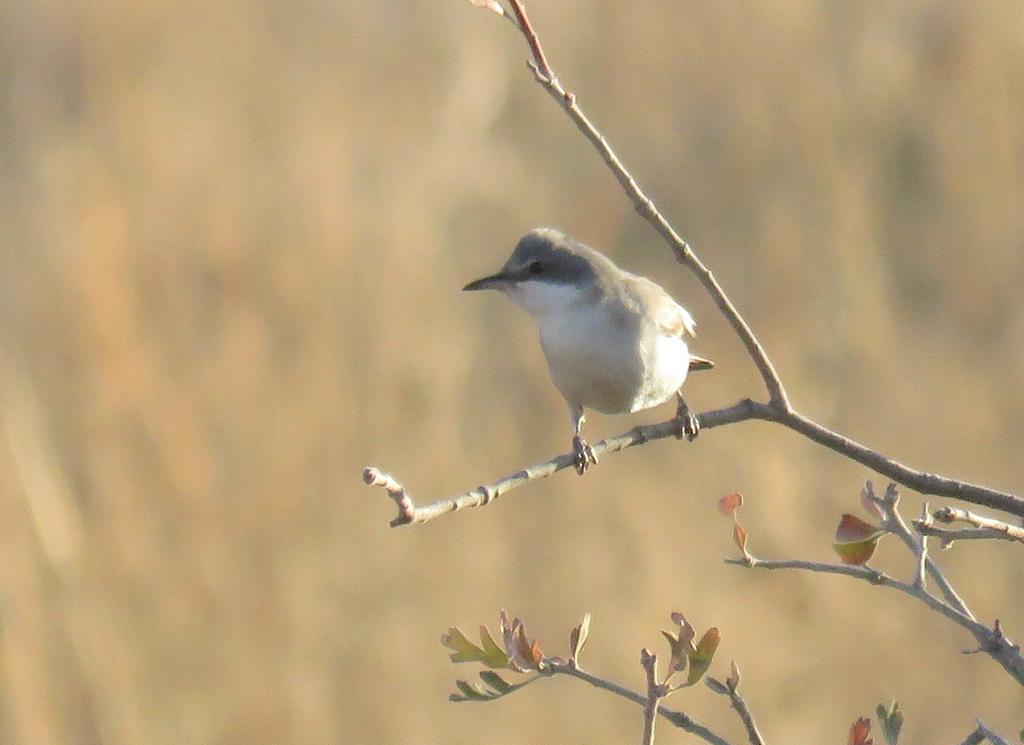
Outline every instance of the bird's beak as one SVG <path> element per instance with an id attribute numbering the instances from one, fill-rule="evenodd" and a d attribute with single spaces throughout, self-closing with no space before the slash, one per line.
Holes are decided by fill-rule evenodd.
<path id="1" fill-rule="evenodd" d="M 502 289 L 508 286 L 513 279 L 503 271 L 471 282 L 462 289 L 465 291 L 472 291 L 492 289 Z"/>

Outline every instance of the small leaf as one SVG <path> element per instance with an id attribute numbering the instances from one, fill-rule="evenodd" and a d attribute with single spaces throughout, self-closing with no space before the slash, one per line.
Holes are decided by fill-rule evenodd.
<path id="1" fill-rule="evenodd" d="M 489 690 L 485 690 L 481 686 L 471 684 L 463 680 L 456 680 L 456 686 L 460 692 L 451 694 L 448 699 L 455 702 L 476 701 L 492 701 L 509 694 L 539 679 L 542 676 L 535 676 L 517 684 L 510 684 L 494 671 L 483 671 L 479 673 L 482 681 L 488 686 Z"/>
<path id="2" fill-rule="evenodd" d="M 490 696 L 480 689 L 463 680 L 457 680 L 456 685 L 463 695 L 453 694 L 449 696 L 450 700 L 457 701 L 464 701 L 468 700 L 479 701 L 485 701 L 490 700 Z"/>
<path id="3" fill-rule="evenodd" d="M 478 646 L 469 640 L 458 627 L 451 627 L 448 632 L 441 637 L 442 644 L 452 650 L 450 658 L 453 663 L 473 662 L 481 662 L 489 667 L 496 668 L 503 668 L 508 666 L 508 657 L 494 641 L 486 627 L 480 626 L 482 647 Z"/>
<path id="4" fill-rule="evenodd" d="M 835 540 L 841 543 L 847 543 L 858 542 L 881 536 L 886 531 L 846 512 L 842 517 L 836 529 Z"/>
<path id="5" fill-rule="evenodd" d="M 843 563 L 850 565 L 860 566 L 865 564 L 874 554 L 877 544 L 877 540 L 872 540 L 856 543 L 850 543 L 846 544 L 838 543 L 833 543 L 833 548 Z"/>
<path id="6" fill-rule="evenodd" d="M 530 669 L 528 661 L 520 652 L 517 640 L 518 631 L 522 624 L 518 618 L 510 622 L 504 608 L 499 613 L 499 626 L 506 654 L 509 660 L 508 667 L 517 672 L 525 672 Z"/>
<path id="7" fill-rule="evenodd" d="M 670 632 L 662 630 L 662 633 L 670 645 L 671 655 L 669 666 L 669 672 L 680 672 L 685 669 L 688 659 L 688 645 Z"/>
<path id="8" fill-rule="evenodd" d="M 578 663 L 578 659 L 585 645 L 589 635 L 589 628 L 591 619 L 591 615 L 588 611 L 583 617 L 580 624 L 571 631 L 570 638 L 570 646 L 571 658 L 574 663 Z"/>
<path id="9" fill-rule="evenodd" d="M 688 646 L 693 650 L 692 640 L 695 636 L 696 631 L 681 612 L 676 611 L 671 614 L 671 621 L 681 627 L 677 637 L 683 644 Z"/>
<path id="10" fill-rule="evenodd" d="M 505 18 L 514 24 L 519 29 L 519 23 L 515 16 L 507 10 L 496 0 L 470 0 L 472 5 L 489 10 Z"/>
<path id="11" fill-rule="evenodd" d="M 876 712 L 887 745 L 898 745 L 898 739 L 903 723 L 903 714 L 899 709 L 898 702 L 894 700 L 888 709 L 879 703 Z"/>
<path id="12" fill-rule="evenodd" d="M 543 669 L 544 656 L 538 640 L 534 640 L 530 649 L 533 666 L 535 670 L 539 671 Z"/>
<path id="13" fill-rule="evenodd" d="M 736 492 L 720 498 L 718 501 L 718 509 L 725 517 L 733 516 L 734 514 L 743 503 L 742 493 Z"/>
<path id="14" fill-rule="evenodd" d="M 503 649 L 496 643 L 488 629 L 485 625 L 480 625 L 480 637 L 482 646 L 483 658 L 481 661 L 489 667 L 494 668 L 503 668 L 508 666 L 508 657 Z"/>
<path id="15" fill-rule="evenodd" d="M 513 686 L 507 682 L 499 675 L 492 671 L 483 671 L 479 673 L 480 678 L 491 688 L 495 690 L 500 695 L 504 695 L 512 690 Z"/>
<path id="16" fill-rule="evenodd" d="M 735 661 L 733 659 L 730 666 L 730 674 L 726 681 L 726 684 L 730 691 L 736 691 L 740 682 L 740 671 Z"/>
<path id="17" fill-rule="evenodd" d="M 486 656 L 483 649 L 470 642 L 459 628 L 453 626 L 441 638 L 442 644 L 452 650 L 450 657 L 451 661 L 455 663 L 482 661 Z"/>
<path id="18" fill-rule="evenodd" d="M 842 517 L 836 531 L 836 539 L 833 544 L 833 548 L 844 563 L 852 565 L 863 565 L 873 556 L 879 539 L 886 534 L 884 530 L 868 523 L 853 515 L 846 513 Z"/>
<path id="19" fill-rule="evenodd" d="M 689 656 L 689 670 L 686 684 L 691 686 L 698 682 L 710 666 L 720 642 L 720 631 L 715 627 L 711 627 L 703 636 Z"/>
<path id="20" fill-rule="evenodd" d="M 867 736 L 870 734 L 870 721 L 865 718 L 858 718 L 850 729 L 848 740 L 848 745 L 872 745 L 873 740 Z"/>
<path id="21" fill-rule="evenodd" d="M 527 638 L 524 625 L 517 620 L 515 623 L 514 640 L 516 656 L 516 660 L 520 666 L 539 671 L 543 668 L 543 654 L 538 641 L 530 643 Z"/>
<path id="22" fill-rule="evenodd" d="M 477 7 L 487 9 L 497 14 L 502 16 L 506 15 L 506 10 L 495 0 L 470 0 L 471 4 Z"/>

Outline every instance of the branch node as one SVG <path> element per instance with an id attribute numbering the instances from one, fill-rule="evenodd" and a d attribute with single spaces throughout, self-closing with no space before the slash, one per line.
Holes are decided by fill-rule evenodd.
<path id="1" fill-rule="evenodd" d="M 416 508 L 414 503 L 402 484 L 389 475 L 372 466 L 368 466 L 363 470 L 362 477 L 366 485 L 382 487 L 395 502 L 399 515 L 389 523 L 393 527 L 408 524 L 415 521 Z"/>

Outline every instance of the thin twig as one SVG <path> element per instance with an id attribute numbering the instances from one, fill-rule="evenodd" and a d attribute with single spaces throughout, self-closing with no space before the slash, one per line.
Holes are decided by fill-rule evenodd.
<path id="1" fill-rule="evenodd" d="M 724 682 L 708 677 L 705 682 L 712 691 L 728 697 L 732 707 L 737 713 L 744 725 L 751 745 L 765 745 L 764 739 L 760 732 L 747 703 L 739 691 L 739 670 L 733 662 L 733 675 Z"/>
<path id="2" fill-rule="evenodd" d="M 883 529 L 899 538 L 915 556 L 921 557 L 924 567 L 940 589 L 949 604 L 972 621 L 976 621 L 976 617 L 945 576 L 941 569 L 921 548 L 921 540 L 910 530 L 899 511 L 900 494 L 893 483 L 888 486 L 883 497 L 879 498 L 875 494 L 872 482 L 867 480 L 862 492 L 862 497 L 876 506 L 883 518 L 882 525 Z"/>
<path id="3" fill-rule="evenodd" d="M 644 723 L 642 741 L 642 745 L 654 745 L 654 729 L 661 699 L 665 694 L 663 687 L 657 682 L 657 656 L 648 649 L 644 648 L 641 652 L 641 665 L 645 671 L 647 687 L 644 708 Z"/>
<path id="4" fill-rule="evenodd" d="M 996 733 L 991 730 L 978 719 L 976 727 L 967 737 L 961 745 L 979 745 L 986 740 L 995 745 L 1009 745 L 1008 741 Z"/>
<path id="5" fill-rule="evenodd" d="M 390 522 L 392 527 L 416 523 L 423 523 L 447 513 L 488 504 L 509 491 L 531 481 L 548 477 L 564 469 L 574 467 L 575 457 L 571 454 L 561 454 L 544 462 L 528 466 L 506 477 L 463 493 L 422 506 L 416 506 L 404 487 L 392 477 L 371 466 L 364 469 L 363 478 L 368 485 L 383 487 L 396 503 L 399 515 Z M 593 444 L 593 452 L 599 457 L 655 440 L 676 436 L 678 432 L 678 421 L 674 419 L 659 423 L 636 427 L 623 434 Z M 753 419 L 763 419 L 770 411 L 767 404 L 746 400 L 727 408 L 704 412 L 698 418 L 701 429 L 709 429 L 731 423 Z"/>
<path id="6" fill-rule="evenodd" d="M 552 675 L 567 675 L 576 678 L 638 704 L 644 706 L 647 700 L 646 696 L 586 671 L 567 662 L 547 660 L 546 673 Z M 681 711 L 659 707 L 658 714 L 678 728 L 696 736 L 713 745 L 731 745 L 727 740 Z"/>
<path id="7" fill-rule="evenodd" d="M 914 582 L 914 585 L 923 591 L 927 591 L 926 582 L 927 573 L 926 568 L 928 561 L 927 536 L 922 534 L 918 540 L 919 548 L 917 555 L 917 569 Z M 928 516 L 929 507 L 927 502 L 922 504 L 922 520 Z"/>
<path id="8" fill-rule="evenodd" d="M 957 533 L 955 540 L 963 538 L 992 538 L 1020 542 L 1024 542 L 1024 527 L 1015 526 L 1000 520 L 980 515 L 965 509 L 946 506 L 936 511 L 932 516 L 936 520 L 945 523 L 964 522 L 974 526 L 978 530 L 957 531 L 936 529 L 935 535 L 950 535 Z"/>
<path id="9" fill-rule="evenodd" d="M 548 64 L 537 36 L 525 15 L 519 0 L 510 0 L 532 54 L 531 67 L 537 80 L 566 112 L 578 128 L 597 149 L 642 217 L 650 223 L 670 246 L 679 262 L 687 266 L 700 280 L 743 343 L 758 369 L 766 386 L 772 406 L 781 411 L 789 410 L 788 398 L 781 381 L 765 351 L 745 320 L 735 307 L 711 272 L 696 254 L 688 242 L 682 238 L 626 169 L 602 133 L 596 128 L 578 105 L 574 94 L 566 90 Z"/>
<path id="10" fill-rule="evenodd" d="M 749 560 L 740 558 L 727 558 L 725 563 L 766 570 L 793 569 L 829 574 L 843 575 L 863 580 L 875 585 L 892 588 L 919 600 L 930 608 L 961 626 L 972 634 L 979 643 L 979 651 L 987 653 L 1005 669 L 1019 684 L 1024 685 L 1024 660 L 1019 647 L 1006 638 L 998 627 L 991 629 L 919 587 L 896 579 L 882 571 L 865 566 L 826 563 L 794 559 L 784 560 L 764 560 L 753 557 Z"/>
<path id="11" fill-rule="evenodd" d="M 984 733 L 979 726 L 970 732 L 961 745 L 979 745 L 984 742 L 986 738 Z"/>
<path id="12" fill-rule="evenodd" d="M 1009 536 L 1006 532 L 990 528 L 971 528 L 949 529 L 939 527 L 927 521 L 920 520 L 913 523 L 916 530 L 922 535 L 935 537 L 939 539 L 941 548 L 946 549 L 959 540 L 1005 540 L 1018 543 L 1021 539 Z"/>

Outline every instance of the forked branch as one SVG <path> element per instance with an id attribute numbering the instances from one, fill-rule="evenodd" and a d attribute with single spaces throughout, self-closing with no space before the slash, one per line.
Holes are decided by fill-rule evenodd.
<path id="1" fill-rule="evenodd" d="M 580 107 L 576 95 L 565 89 L 547 59 L 540 41 L 520 0 L 508 0 L 513 10 L 511 14 L 494 0 L 472 0 L 476 4 L 488 7 L 513 20 L 530 48 L 529 65 L 538 83 L 549 93 L 598 152 L 638 212 L 664 239 L 678 260 L 692 271 L 705 288 L 742 343 L 761 377 L 768 396 L 767 403 L 746 399 L 730 407 L 703 413 L 698 418 L 703 429 L 754 419 L 778 423 L 902 485 L 924 494 L 958 499 L 1024 517 L 1024 499 L 1014 494 L 914 469 L 822 425 L 796 411 L 790 403 L 786 390 L 765 349 L 712 273 L 664 216 L 623 164 L 604 136 L 593 124 Z M 418 523 L 462 508 L 487 504 L 502 494 L 529 481 L 549 476 L 571 464 L 570 455 L 560 455 L 546 462 L 527 467 L 504 479 L 422 507 L 415 507 L 403 489 L 404 502 L 396 497 L 400 512 L 391 525 Z M 597 456 L 675 434 L 676 423 L 671 421 L 639 428 L 593 446 Z M 363 472 L 367 483 L 386 486 L 380 479 L 366 477 L 379 471 L 369 467 Z M 393 498 L 399 492 L 388 489 Z"/>
<path id="2" fill-rule="evenodd" d="M 878 569 L 866 565 L 873 549 L 860 559 L 838 564 L 798 559 L 768 560 L 757 558 L 743 545 L 744 554 L 743 558 L 727 558 L 725 563 L 738 565 L 753 569 L 776 570 L 799 570 L 845 576 L 863 580 L 871 584 L 896 590 L 914 598 L 936 612 L 967 630 L 977 641 L 979 647 L 969 652 L 989 654 L 1019 685 L 1024 685 L 1024 657 L 1019 646 L 1006 637 L 997 619 L 991 627 L 979 622 L 941 570 L 927 555 L 924 537 L 918 539 L 911 533 L 898 510 L 899 496 L 894 486 L 890 485 L 883 497 L 876 497 L 869 481 L 862 493 L 862 502 L 871 505 L 882 518 L 881 532 L 892 534 L 900 538 L 914 557 L 916 566 L 914 582 L 902 581 Z M 941 596 L 929 593 L 924 580 L 926 573 L 933 579 L 941 592 Z M 865 540 L 876 541 L 877 536 Z"/>

